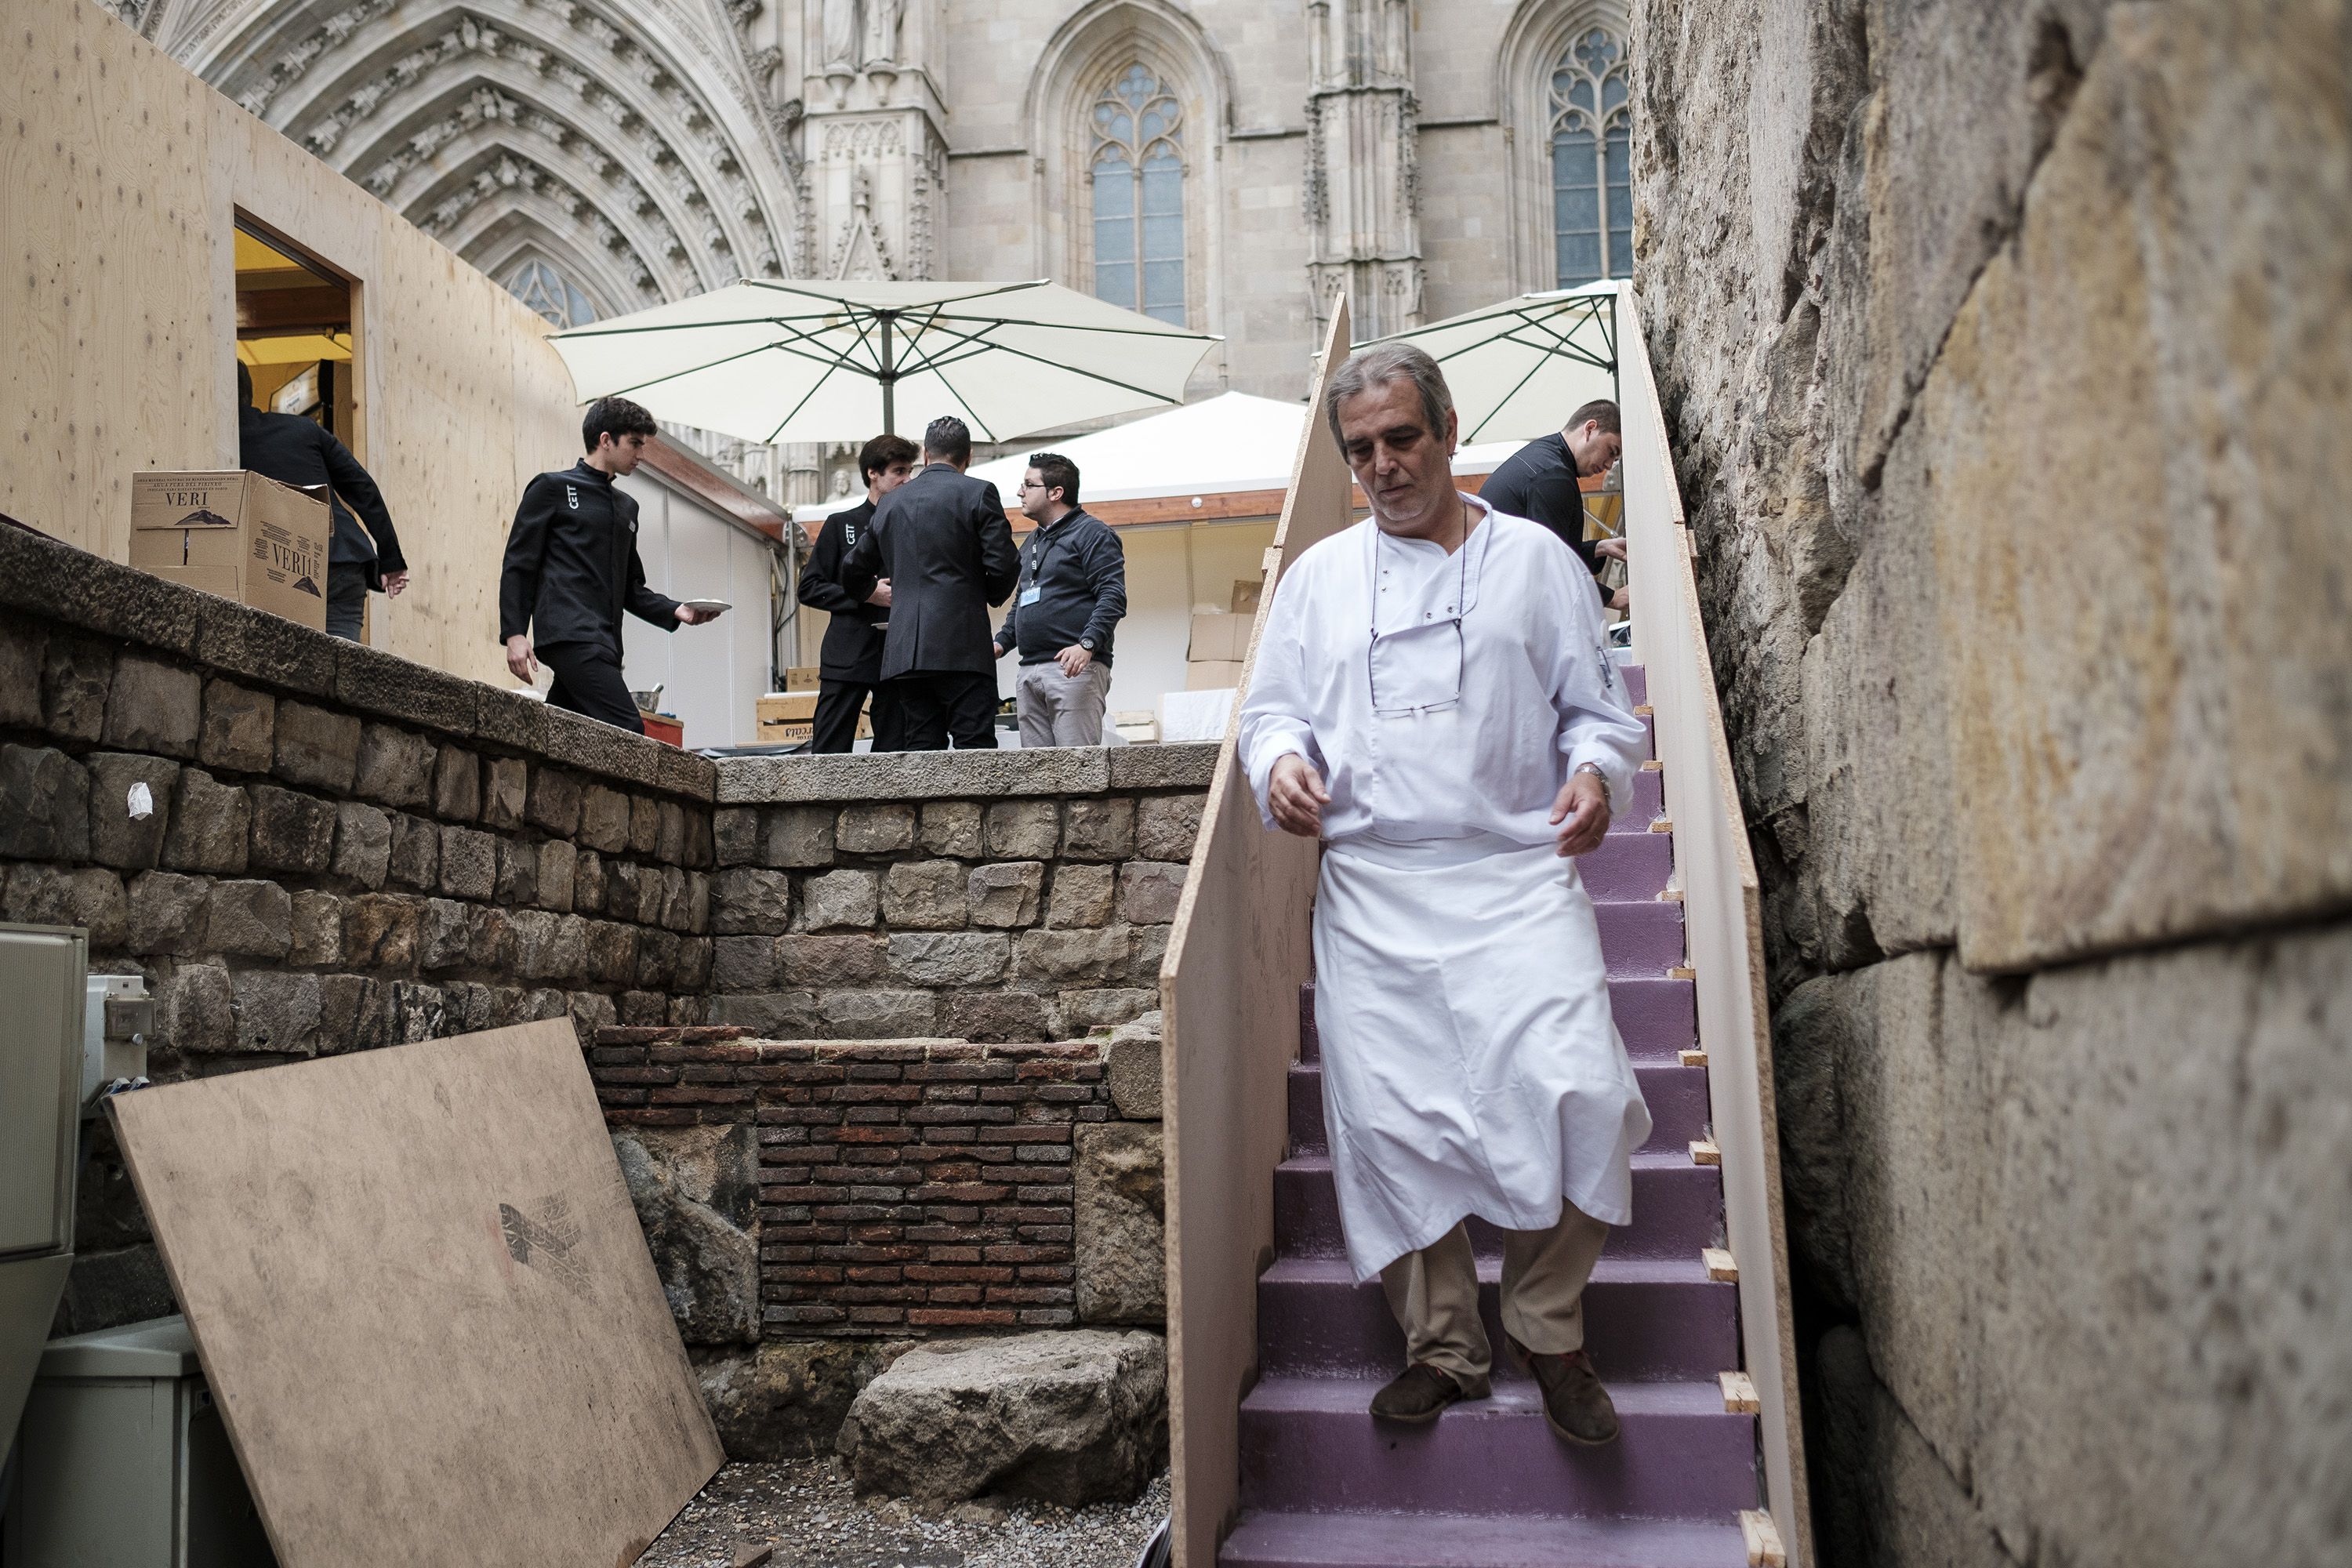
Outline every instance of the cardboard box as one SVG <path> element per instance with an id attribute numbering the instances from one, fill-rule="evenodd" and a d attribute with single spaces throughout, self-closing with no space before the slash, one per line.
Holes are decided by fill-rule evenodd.
<path id="1" fill-rule="evenodd" d="M 326 500 L 247 470 L 144 472 L 133 477 L 130 565 L 218 595 L 323 631 L 331 518 Z"/>
<path id="2" fill-rule="evenodd" d="M 1245 657 L 1254 617 L 1223 613 L 1195 613 L 1192 617 L 1188 658 L 1194 661 L 1237 661 Z"/>
<path id="3" fill-rule="evenodd" d="M 1188 663 L 1186 669 L 1186 690 L 1217 690 L 1237 687 L 1243 668 L 1242 660 L 1195 660 Z"/>
<path id="4" fill-rule="evenodd" d="M 1230 609 L 1233 614 L 1254 619 L 1261 603 L 1263 583 L 1262 579 L 1235 580 L 1232 592 Z"/>
<path id="5" fill-rule="evenodd" d="M 821 682 L 821 667 L 791 667 L 786 671 L 786 687 L 788 691 L 804 691 L 816 689 Z"/>
<path id="6" fill-rule="evenodd" d="M 756 700 L 755 708 L 757 738 L 760 744 L 794 743 L 811 739 L 819 693 L 812 691 L 771 692 Z"/>

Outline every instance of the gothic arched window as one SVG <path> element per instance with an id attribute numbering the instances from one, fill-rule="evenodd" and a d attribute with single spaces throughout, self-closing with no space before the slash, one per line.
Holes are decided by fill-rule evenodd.
<path id="1" fill-rule="evenodd" d="M 1576 36 L 1553 69 L 1549 91 L 1556 286 L 1568 287 L 1603 278 L 1628 278 L 1632 271 L 1632 204 L 1630 193 L 1631 111 L 1626 50 L 1621 37 L 1597 26 Z"/>
<path id="2" fill-rule="evenodd" d="M 1181 327 L 1186 320 L 1184 205 L 1181 107 L 1176 97 L 1142 63 L 1135 63 L 1107 89 L 1093 107 L 1091 171 L 1094 291 L 1097 297 Z"/>
<path id="3" fill-rule="evenodd" d="M 562 330 L 580 326 L 597 320 L 598 312 L 585 293 L 562 277 L 553 266 L 543 258 L 532 258 L 515 268 L 506 279 L 505 288 L 526 306 Z"/>

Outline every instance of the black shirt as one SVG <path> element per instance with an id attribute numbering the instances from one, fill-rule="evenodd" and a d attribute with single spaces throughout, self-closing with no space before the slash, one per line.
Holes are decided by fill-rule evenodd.
<path id="1" fill-rule="evenodd" d="M 1052 660 L 1061 650 L 1090 637 L 1093 658 L 1108 665 L 1111 659 L 1114 627 L 1126 613 L 1123 548 L 1112 529 L 1081 510 L 1073 510 L 1055 523 L 1034 530 L 1022 547 L 1013 602 L 994 640 L 999 651 L 1017 647 L 1023 666 Z M 1027 603 L 1033 587 L 1038 597 Z"/>
<path id="2" fill-rule="evenodd" d="M 499 590 L 500 642 L 528 631 L 537 646 L 598 645 L 618 658 L 622 652 L 620 617 L 624 609 L 667 631 L 676 630 L 677 602 L 648 589 L 636 547 L 637 506 L 633 497 L 618 490 L 612 478 L 583 462 L 567 470 L 540 474 L 527 486 L 508 541 Z"/>
<path id="3" fill-rule="evenodd" d="M 1523 517 L 1542 524 L 1569 546 L 1596 576 L 1603 564 L 1591 542 L 1584 538 L 1585 508 L 1576 464 L 1562 436 L 1556 433 L 1528 443 L 1493 471 L 1479 491 L 1480 498 L 1501 513 Z"/>
<path id="4" fill-rule="evenodd" d="M 803 571 L 797 593 L 800 604 L 828 612 L 831 616 L 820 650 L 821 679 L 870 686 L 877 683 L 889 610 L 852 596 L 840 583 L 842 559 L 869 525 L 877 509 L 870 500 L 828 516 Z"/>
<path id="5" fill-rule="evenodd" d="M 331 488 L 332 521 L 330 561 L 337 563 L 371 563 L 369 586 L 379 589 L 383 573 L 407 570 L 394 527 L 377 484 L 339 439 L 313 420 L 239 406 L 240 466 L 284 484 L 304 489 Z"/>
<path id="6" fill-rule="evenodd" d="M 851 597 L 863 599 L 884 576 L 892 584 L 892 602 L 879 675 L 886 680 L 910 674 L 973 673 L 992 676 L 994 664 L 986 609 L 1011 595 L 1019 562 L 1002 500 L 993 484 L 968 477 L 947 463 L 934 461 L 886 495 L 868 526 L 842 559 L 840 583 Z"/>

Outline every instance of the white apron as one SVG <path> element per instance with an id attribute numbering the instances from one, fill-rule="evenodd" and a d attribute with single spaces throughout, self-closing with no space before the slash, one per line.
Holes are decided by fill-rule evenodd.
<path id="1" fill-rule="evenodd" d="M 1630 1155 L 1648 1136 L 1652 1122 L 1610 1008 L 1595 912 L 1570 861 L 1552 849 L 1486 836 L 1401 842 L 1357 835 L 1325 846 L 1314 916 L 1317 1009 L 1327 1123 L 1348 1253 L 1357 1279 L 1369 1280 L 1400 1255 L 1428 1247 L 1472 1214 L 1508 1229 L 1546 1230 L 1559 1220 L 1563 1199 L 1612 1226 L 1632 1222 Z"/>

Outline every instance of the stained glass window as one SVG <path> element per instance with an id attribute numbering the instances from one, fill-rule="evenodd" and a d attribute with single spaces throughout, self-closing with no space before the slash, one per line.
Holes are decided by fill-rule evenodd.
<path id="1" fill-rule="evenodd" d="M 1605 28 L 1592 27 L 1574 38 L 1553 71 L 1550 96 L 1557 287 L 1569 287 L 1600 279 L 1630 277 L 1632 269 L 1630 172 L 1631 110 L 1628 65 L 1623 41 Z"/>
<path id="2" fill-rule="evenodd" d="M 529 308 L 560 328 L 576 327 L 597 320 L 598 312 L 585 293 L 564 279 L 551 264 L 541 258 L 531 258 L 514 269 L 506 279 L 505 287 Z"/>
<path id="3" fill-rule="evenodd" d="M 1096 296 L 1178 326 L 1185 322 L 1184 167 L 1181 142 L 1181 108 L 1175 97 L 1140 63 L 1131 65 L 1094 105 L 1091 117 L 1094 142 L 1091 164 Z"/>

